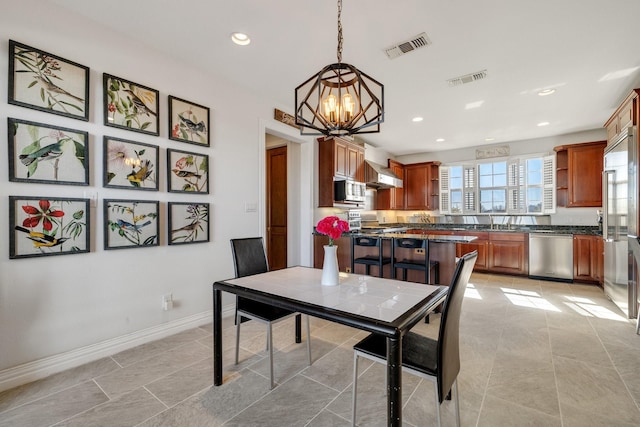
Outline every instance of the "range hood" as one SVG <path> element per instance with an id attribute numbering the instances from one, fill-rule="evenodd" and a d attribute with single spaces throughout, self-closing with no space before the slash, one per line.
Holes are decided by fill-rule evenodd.
<path id="1" fill-rule="evenodd" d="M 366 160 L 365 161 L 365 182 L 367 187 L 376 188 L 376 189 L 393 188 L 397 187 L 401 188 L 403 187 L 403 183 L 402 179 L 398 177 L 388 168 L 376 163 Z"/>

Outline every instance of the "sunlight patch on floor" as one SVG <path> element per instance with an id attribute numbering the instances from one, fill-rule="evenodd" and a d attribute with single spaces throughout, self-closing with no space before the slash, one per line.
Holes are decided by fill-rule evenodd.
<path id="1" fill-rule="evenodd" d="M 476 288 L 472 283 L 468 283 L 466 288 L 465 291 L 464 297 L 474 299 L 481 300 L 483 299 Z"/>
<path id="2" fill-rule="evenodd" d="M 510 288 L 501 288 L 506 297 L 510 300 L 512 304 L 523 307 L 527 307 L 551 311 L 560 312 L 561 310 L 556 307 L 538 293 L 534 291 L 521 290 Z"/>
<path id="3" fill-rule="evenodd" d="M 600 305 L 595 303 L 594 301 L 588 298 L 571 296 L 563 296 L 571 302 L 565 302 L 566 305 L 578 313 L 584 316 L 618 321 L 627 322 L 627 319 Z"/>

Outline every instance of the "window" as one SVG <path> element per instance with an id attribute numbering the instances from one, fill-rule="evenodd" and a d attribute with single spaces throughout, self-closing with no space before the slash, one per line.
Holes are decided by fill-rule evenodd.
<path id="1" fill-rule="evenodd" d="M 480 205 L 480 213 L 507 213 L 506 201 L 507 171 L 507 163 L 503 161 L 492 163 L 483 163 L 478 165 Z"/>
<path id="2" fill-rule="evenodd" d="M 457 165 L 441 165 L 440 170 L 440 180 L 441 214 L 546 214 L 555 212 L 555 156 L 537 156 L 501 159 L 492 162 L 484 160 L 473 164 Z"/>

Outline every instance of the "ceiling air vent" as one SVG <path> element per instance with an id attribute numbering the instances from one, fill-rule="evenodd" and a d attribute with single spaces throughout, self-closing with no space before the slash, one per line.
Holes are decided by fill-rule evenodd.
<path id="1" fill-rule="evenodd" d="M 487 77 L 487 69 L 481 71 L 472 73 L 454 78 L 448 80 L 449 86 L 456 86 L 472 82 L 483 79 Z"/>
<path id="2" fill-rule="evenodd" d="M 393 59 L 415 50 L 420 48 L 425 47 L 432 43 L 424 32 L 408 40 L 403 41 L 389 47 L 384 50 L 389 59 Z"/>

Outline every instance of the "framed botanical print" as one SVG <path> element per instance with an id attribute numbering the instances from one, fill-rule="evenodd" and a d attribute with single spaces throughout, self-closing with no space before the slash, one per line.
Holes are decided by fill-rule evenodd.
<path id="1" fill-rule="evenodd" d="M 13 196 L 9 196 L 10 254 L 10 259 L 34 257 L 85 253 L 90 251 L 89 232 L 90 234 L 89 199 Z"/>
<path id="2" fill-rule="evenodd" d="M 155 246 L 159 246 L 159 201 L 123 200 L 104 199 L 104 246 L 105 250 Z"/>
<path id="3" fill-rule="evenodd" d="M 89 148 L 87 132 L 55 126 L 16 119 L 8 117 L 9 181 L 20 182 L 74 185 L 89 185 Z"/>
<path id="4" fill-rule="evenodd" d="M 169 139 L 199 145 L 210 146 L 210 112 L 209 108 L 175 97 L 169 95 L 168 99 L 169 109 Z"/>
<path id="5" fill-rule="evenodd" d="M 158 191 L 158 176 L 159 148 L 154 145 L 131 141 L 107 136 L 103 137 L 103 186 L 109 188 L 115 188 L 141 190 Z"/>
<path id="6" fill-rule="evenodd" d="M 9 84 L 8 103 L 86 121 L 89 119 L 89 68 L 58 56 L 18 42 L 9 40 Z"/>
<path id="7" fill-rule="evenodd" d="M 104 125 L 159 136 L 159 92 L 146 86 L 104 73 L 103 78 L 103 99 Z"/>
<path id="8" fill-rule="evenodd" d="M 169 245 L 174 245 L 205 242 L 209 242 L 209 203 L 198 203 L 168 202 L 168 211 Z"/>
<path id="9" fill-rule="evenodd" d="M 208 184 L 209 174 L 208 165 L 210 156 L 202 154 L 171 149 L 167 149 L 167 169 L 168 191 L 182 193 L 209 194 L 209 188 Z"/>

